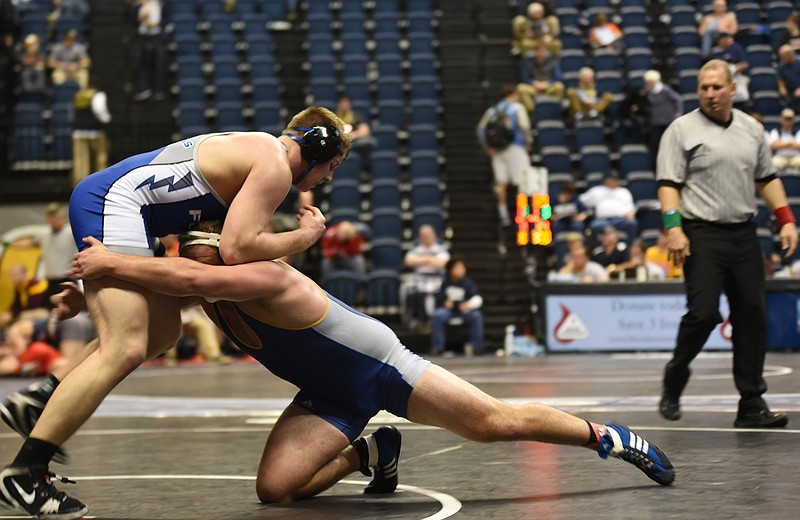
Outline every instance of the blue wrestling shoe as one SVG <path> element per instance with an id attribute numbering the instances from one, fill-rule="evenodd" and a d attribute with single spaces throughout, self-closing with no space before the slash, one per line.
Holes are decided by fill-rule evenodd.
<path id="1" fill-rule="evenodd" d="M 63 492 L 56 489 L 51 482 L 51 476 L 65 483 L 75 483 L 70 480 L 51 473 L 45 466 L 29 467 L 18 467 L 8 466 L 0 472 L 0 492 L 3 504 L 14 508 L 38 519 L 57 520 L 69 520 L 81 518 L 88 512 L 88 507 L 80 501 L 70 497 Z"/>
<path id="2" fill-rule="evenodd" d="M 391 493 L 395 491 L 398 484 L 399 476 L 398 470 L 399 460 L 402 442 L 402 437 L 399 431 L 393 426 L 382 426 L 372 434 L 378 449 L 378 462 L 374 469 L 374 477 L 364 491 L 365 494 L 382 494 Z"/>
<path id="3" fill-rule="evenodd" d="M 605 431 L 600 438 L 597 451 L 599 456 L 604 460 L 610 456 L 621 459 L 634 465 L 645 473 L 649 478 L 662 485 L 666 486 L 673 483 L 675 476 L 674 468 L 663 452 L 643 438 L 624 426 L 616 425 L 605 425 Z"/>

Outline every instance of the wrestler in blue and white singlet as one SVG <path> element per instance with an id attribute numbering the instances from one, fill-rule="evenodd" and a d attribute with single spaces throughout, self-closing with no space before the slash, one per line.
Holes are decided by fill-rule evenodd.
<path id="1" fill-rule="evenodd" d="M 356 311 L 326 292 L 329 308 L 319 321 L 301 329 L 285 329 L 268 324 L 244 312 L 233 302 L 203 303 L 206 312 L 224 333 L 240 348 L 277 376 L 301 388 L 292 403 L 307 409 L 336 427 L 352 442 L 360 435 L 371 418 L 382 409 L 406 419 L 408 400 L 413 388 L 430 363 L 407 349 L 389 327 L 378 320 Z"/>
<path id="2" fill-rule="evenodd" d="M 210 219 L 224 219 L 228 208 L 227 203 L 219 197 L 205 180 L 198 166 L 197 151 L 201 142 L 214 134 L 205 134 L 167 145 L 159 149 L 127 158 L 82 180 L 72 193 L 69 206 L 69 214 L 73 235 L 80 251 L 86 247 L 81 240 L 87 236 L 92 236 L 103 242 L 109 249 L 130 254 L 152 255 L 153 238 L 187 231 L 192 223 Z"/>

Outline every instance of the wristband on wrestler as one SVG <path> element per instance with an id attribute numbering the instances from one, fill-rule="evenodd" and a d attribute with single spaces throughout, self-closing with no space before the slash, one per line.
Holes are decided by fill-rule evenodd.
<path id="1" fill-rule="evenodd" d="M 780 226 L 781 227 L 789 223 L 795 223 L 796 220 L 789 206 L 781 206 L 783 207 L 776 208 L 773 213 Z"/>
<path id="2" fill-rule="evenodd" d="M 665 229 L 668 229 L 676 227 L 681 227 L 682 221 L 680 211 L 673 209 L 666 211 L 662 213 L 662 221 Z"/>

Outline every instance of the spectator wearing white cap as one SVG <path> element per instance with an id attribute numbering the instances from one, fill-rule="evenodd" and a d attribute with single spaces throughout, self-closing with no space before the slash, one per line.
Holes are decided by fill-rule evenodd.
<path id="1" fill-rule="evenodd" d="M 780 128 L 772 129 L 767 135 L 767 141 L 773 153 L 772 162 L 774 167 L 778 170 L 800 170 L 800 132 L 794 132 L 793 128 L 795 113 L 792 109 L 786 108 L 781 112 Z"/>

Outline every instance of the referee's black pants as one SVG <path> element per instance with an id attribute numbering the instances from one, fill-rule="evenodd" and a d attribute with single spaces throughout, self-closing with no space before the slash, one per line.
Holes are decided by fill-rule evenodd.
<path id="1" fill-rule="evenodd" d="M 687 312 L 682 318 L 672 359 L 665 367 L 663 395 L 678 399 L 687 384 L 690 374 L 689 365 L 702 349 L 712 331 L 722 320 L 719 311 L 720 294 L 723 290 L 728 298 L 730 309 L 730 322 L 732 326 L 733 374 L 735 384 L 740 394 L 739 411 L 743 413 L 768 408 L 761 395 L 766 392 L 763 370 L 767 341 L 764 270 L 763 256 L 757 239 L 754 223 L 722 225 L 699 221 L 684 221 L 683 228 L 690 242 L 691 255 L 687 258 L 684 269 L 687 298 Z"/>

